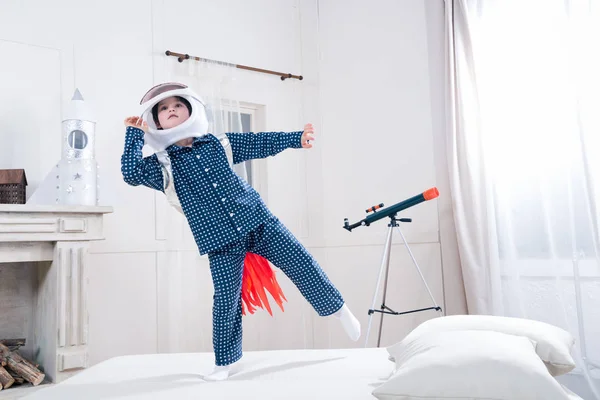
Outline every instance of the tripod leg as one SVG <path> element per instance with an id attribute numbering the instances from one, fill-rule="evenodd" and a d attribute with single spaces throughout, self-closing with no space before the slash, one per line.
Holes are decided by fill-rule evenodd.
<path id="1" fill-rule="evenodd" d="M 386 304 L 387 290 L 389 274 L 389 265 L 391 253 L 391 239 L 388 248 L 388 254 L 386 264 L 386 269 L 383 287 L 382 306 L 382 312 L 383 310 L 383 306 Z M 378 335 L 377 347 L 380 347 L 382 333 L 383 331 L 383 319 L 385 314 L 381 313 Z"/>
<path id="2" fill-rule="evenodd" d="M 381 262 L 380 269 L 376 286 L 375 291 L 373 298 L 371 310 L 375 310 L 375 306 L 379 289 L 384 268 L 386 268 L 386 276 L 389 269 L 389 264 L 391 247 L 392 239 L 393 228 L 394 227 L 390 226 L 388 232 L 385 245 L 384 246 L 384 251 Z M 372 318 L 374 313 L 370 313 L 366 337 L 365 340 L 365 347 L 367 347 L 371 328 Z M 383 321 L 383 313 L 381 317 Z"/>
<path id="3" fill-rule="evenodd" d="M 435 299 L 429 287 L 413 254 L 402 232 L 399 227 L 397 227 L 398 231 L 400 234 L 412 260 L 427 290 L 432 302 L 435 306 L 436 307 L 440 309 L 438 312 L 442 313 L 441 309 L 435 300 Z"/>

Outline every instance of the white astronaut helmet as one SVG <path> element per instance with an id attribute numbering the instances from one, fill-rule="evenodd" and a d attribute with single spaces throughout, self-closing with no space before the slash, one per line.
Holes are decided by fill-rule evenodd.
<path id="1" fill-rule="evenodd" d="M 174 82 L 169 82 L 157 85 L 151 88 L 143 97 L 140 102 L 141 108 L 140 114 L 149 126 L 145 135 L 146 143 L 159 152 L 180 140 L 191 137 L 199 137 L 208 133 L 208 122 L 205 102 L 186 85 Z M 173 96 L 178 96 L 187 100 L 191 106 L 191 110 L 189 119 L 175 127 L 167 129 L 158 129 L 152 114 L 152 108 L 164 99 Z"/>

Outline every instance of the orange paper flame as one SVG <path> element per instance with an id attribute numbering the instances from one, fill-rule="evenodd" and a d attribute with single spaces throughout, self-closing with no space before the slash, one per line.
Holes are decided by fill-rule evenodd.
<path id="1" fill-rule="evenodd" d="M 271 316 L 273 316 L 265 290 L 268 291 L 281 310 L 284 311 L 283 306 L 283 301 L 287 301 L 276 279 L 275 273 L 266 259 L 254 253 L 247 253 L 244 262 L 244 266 L 242 282 L 242 314 L 246 316 L 246 308 L 251 315 L 255 312 L 256 308 L 263 308 L 267 310 Z"/>

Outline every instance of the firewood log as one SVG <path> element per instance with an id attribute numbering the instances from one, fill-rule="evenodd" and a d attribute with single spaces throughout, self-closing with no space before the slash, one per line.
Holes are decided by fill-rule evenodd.
<path id="1" fill-rule="evenodd" d="M 5 345 L 5 346 L 9 348 L 10 351 L 14 351 L 19 349 L 21 347 L 25 346 L 26 340 L 27 339 L 21 338 L 17 339 L 0 339 L 0 343 Z"/>
<path id="2" fill-rule="evenodd" d="M 31 363 L 23 358 L 21 355 L 16 352 L 12 352 L 4 345 L 0 343 L 0 356 L 6 359 L 7 367 L 35 386 L 39 385 L 44 379 L 45 375 Z"/>
<path id="3" fill-rule="evenodd" d="M 18 384 L 22 384 L 25 382 L 24 378 L 20 377 L 17 373 L 9 369 L 8 370 L 8 371 L 13 378 L 15 379 L 15 383 Z"/>
<path id="4" fill-rule="evenodd" d="M 3 388 L 7 389 L 12 386 L 15 382 L 15 380 L 10 374 L 4 367 L 0 367 L 0 384 Z"/>

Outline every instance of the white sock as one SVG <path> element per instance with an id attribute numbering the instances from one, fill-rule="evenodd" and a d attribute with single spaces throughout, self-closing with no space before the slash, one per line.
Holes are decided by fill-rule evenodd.
<path id="1" fill-rule="evenodd" d="M 213 371 L 208 375 L 207 375 L 203 378 L 206 380 L 215 381 L 219 381 L 226 380 L 229 376 L 230 369 L 230 365 L 225 365 L 227 366 L 215 366 Z"/>
<path id="2" fill-rule="evenodd" d="M 349 309 L 345 303 L 344 304 L 341 309 L 333 315 L 340 320 L 344 329 L 352 341 L 356 341 L 360 338 L 361 332 L 361 327 L 359 322 Z"/>

